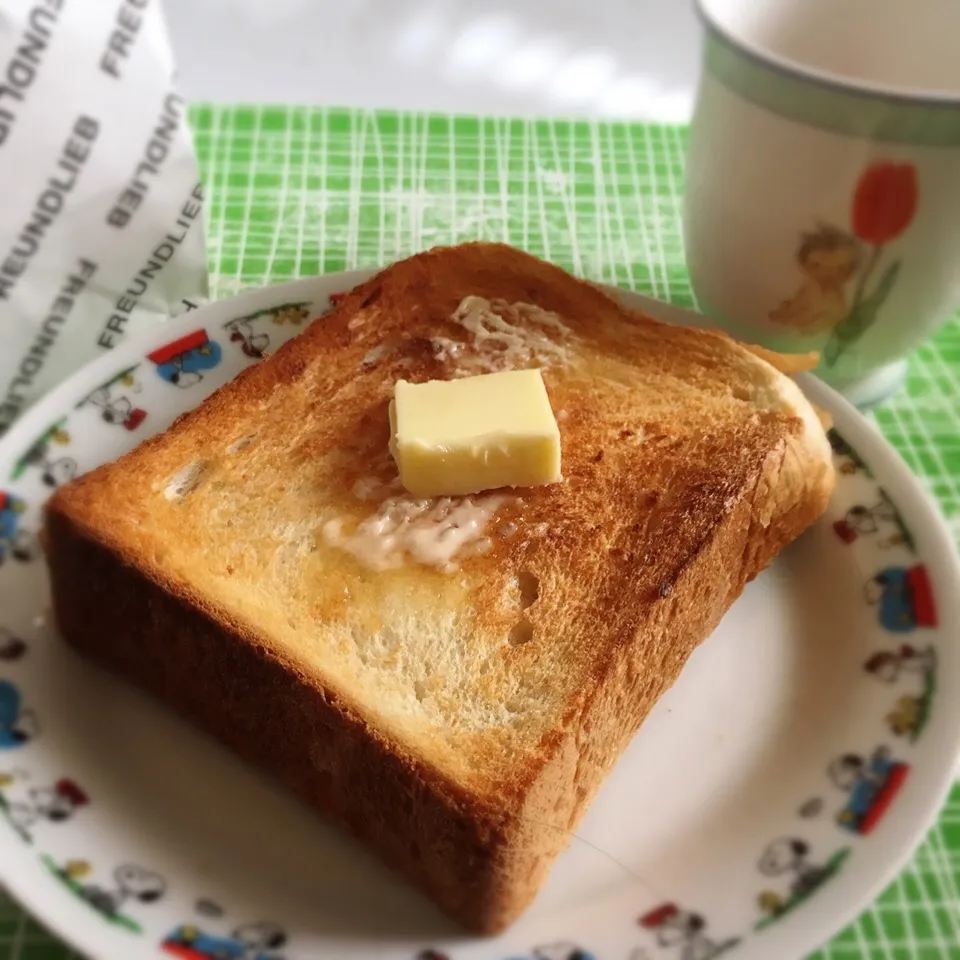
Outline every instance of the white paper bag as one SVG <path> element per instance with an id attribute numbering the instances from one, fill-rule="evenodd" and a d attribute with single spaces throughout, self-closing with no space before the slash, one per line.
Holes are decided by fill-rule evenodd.
<path id="1" fill-rule="evenodd" d="M 174 91 L 172 55 L 158 0 L 0 0 L 0 435 L 36 399 L 79 366 L 144 329 L 194 305 L 207 291 L 201 192 L 183 101 Z"/>

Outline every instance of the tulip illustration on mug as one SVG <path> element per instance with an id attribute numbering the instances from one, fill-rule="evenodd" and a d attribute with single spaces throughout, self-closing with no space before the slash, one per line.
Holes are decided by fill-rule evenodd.
<path id="1" fill-rule="evenodd" d="M 831 333 L 821 353 L 824 364 L 830 366 L 874 324 L 896 281 L 901 265 L 898 259 L 888 263 L 876 279 L 886 245 L 905 232 L 915 216 L 919 194 L 917 175 L 913 164 L 880 160 L 864 169 L 856 185 L 851 208 L 851 231 L 820 223 L 815 230 L 802 234 L 796 258 L 804 278 L 794 295 L 769 313 L 770 320 L 806 333 Z M 854 284 L 852 299 L 847 295 L 850 282 Z"/>

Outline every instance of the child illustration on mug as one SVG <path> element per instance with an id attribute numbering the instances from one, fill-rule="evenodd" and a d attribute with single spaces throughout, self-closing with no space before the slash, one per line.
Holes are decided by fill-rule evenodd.
<path id="1" fill-rule="evenodd" d="M 848 313 L 849 307 L 845 285 L 856 275 L 860 262 L 860 245 L 854 236 L 831 225 L 819 224 L 816 230 L 802 234 L 795 258 L 805 278 L 792 297 L 781 302 L 769 315 L 770 320 L 806 334 L 816 334 L 832 331 Z"/>
<path id="2" fill-rule="evenodd" d="M 820 223 L 815 231 L 802 234 L 796 258 L 805 279 L 793 297 L 784 301 L 768 314 L 769 319 L 806 335 L 828 334 L 822 353 L 823 363 L 829 368 L 874 325 L 896 283 L 901 266 L 900 258 L 887 252 L 887 246 L 897 240 L 911 225 L 919 204 L 919 187 L 916 169 L 913 164 L 879 159 L 866 167 L 857 179 L 850 206 L 850 231 Z M 847 285 L 855 279 L 852 294 L 848 300 Z"/>

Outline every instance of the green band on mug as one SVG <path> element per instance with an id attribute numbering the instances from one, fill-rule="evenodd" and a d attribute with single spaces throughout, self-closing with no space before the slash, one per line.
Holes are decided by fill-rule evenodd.
<path id="1" fill-rule="evenodd" d="M 707 29 L 705 63 L 708 71 L 719 82 L 748 101 L 784 117 L 818 128 L 869 140 L 942 147 L 960 147 L 960 101 L 926 99 L 920 96 L 915 99 L 866 90 L 853 90 L 825 79 L 792 73 L 786 68 L 762 60 L 733 44 L 714 30 Z"/>

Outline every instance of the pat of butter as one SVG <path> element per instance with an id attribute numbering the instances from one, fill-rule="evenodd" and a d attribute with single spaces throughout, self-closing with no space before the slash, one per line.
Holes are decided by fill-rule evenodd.
<path id="1" fill-rule="evenodd" d="M 390 448 L 399 469 L 401 483 L 410 493 L 420 497 L 466 495 L 501 487 L 523 487 L 547 484 L 561 480 L 560 434 L 539 369 L 500 372 L 452 380 L 415 384 L 398 380 L 390 412 L 392 438 Z"/>

